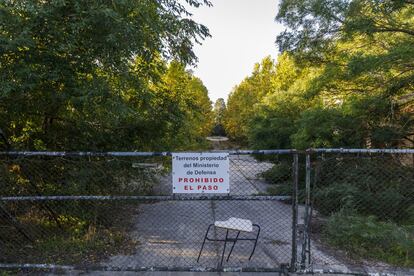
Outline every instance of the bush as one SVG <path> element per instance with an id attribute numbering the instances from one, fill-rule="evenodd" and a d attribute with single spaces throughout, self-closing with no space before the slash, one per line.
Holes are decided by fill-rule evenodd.
<path id="1" fill-rule="evenodd" d="M 278 162 L 280 163 L 276 163 L 273 167 L 266 171 L 262 173 L 262 175 L 266 181 L 267 183 L 274 184 L 287 181 L 292 179 L 292 168 L 288 163 L 284 162 Z"/>
<path id="2" fill-rule="evenodd" d="M 160 163 L 164 159 L 135 158 L 131 159 L 125 158 L 93 157 L 82 157 L 78 158 L 62 157 L 29 157 L 27 158 L 4 159 L 0 160 L 0 191 L 3 196 L 8 195 L 12 196 L 23 195 L 87 195 L 91 194 L 96 195 L 148 195 L 152 193 L 153 186 L 157 181 L 155 170 L 145 170 L 145 168 L 134 167 L 134 163 L 147 162 L 152 162 Z"/>
<path id="3" fill-rule="evenodd" d="M 346 183 L 339 182 L 315 191 L 314 196 L 314 204 L 319 212 L 324 215 L 330 215 L 342 209 L 353 209 L 357 204 L 359 200 L 358 197 L 360 191 L 355 187 Z"/>
<path id="4" fill-rule="evenodd" d="M 368 216 L 372 215 L 383 221 L 391 220 L 394 222 L 402 224 L 409 224 L 414 218 L 413 211 L 410 207 L 414 198 L 414 176 L 412 168 L 407 167 L 395 160 L 383 157 L 377 158 L 369 158 L 354 157 L 350 158 L 334 158 L 326 159 L 318 164 L 316 181 L 313 188 L 314 204 L 315 208 L 323 215 L 329 215 L 337 212 L 343 209 L 352 210 L 361 215 Z"/>
<path id="5" fill-rule="evenodd" d="M 343 212 L 338 212 L 330 217 L 325 228 L 324 236 L 331 245 L 347 251 L 359 257 L 372 258 L 386 262 L 394 265 L 405 266 L 414 266 L 414 225 L 408 226 L 399 226 L 393 223 L 378 221 L 374 216 L 361 216 L 353 214 L 347 214 Z"/>
<path id="6" fill-rule="evenodd" d="M 291 196 L 293 191 L 293 176 L 292 174 L 293 170 L 292 165 L 292 160 L 281 157 L 279 160 L 273 160 L 269 161 L 277 163 L 270 169 L 262 173 L 262 175 L 268 184 L 273 184 L 267 188 L 267 193 L 271 195 L 287 196 Z M 306 195 L 305 186 L 305 164 L 299 162 L 299 169 L 298 198 L 299 202 L 304 203 Z"/>

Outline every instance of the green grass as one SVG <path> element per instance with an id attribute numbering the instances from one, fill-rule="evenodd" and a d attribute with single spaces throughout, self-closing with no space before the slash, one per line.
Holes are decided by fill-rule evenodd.
<path id="1" fill-rule="evenodd" d="M 414 225 L 408 226 L 400 226 L 394 223 L 378 221 L 374 216 L 363 216 L 350 214 L 346 214 L 339 212 L 330 217 L 324 229 L 323 237 L 329 244 L 337 248 L 351 253 L 355 257 L 365 258 L 383 261 L 393 265 L 410 267 L 414 266 Z"/>
<path id="2" fill-rule="evenodd" d="M 1 259 L 4 261 L 42 263 L 49 263 L 65 265 L 79 265 L 94 264 L 114 254 L 126 254 L 136 247 L 137 241 L 131 239 L 126 232 L 113 229 L 95 229 L 82 234 L 74 233 L 66 233 L 56 234 L 41 238 L 37 238 L 33 243 L 28 242 L 23 246 L 19 246 L 15 244 L 8 244 Z"/>
<path id="3" fill-rule="evenodd" d="M 32 239 L 32 242 L 25 240 L 11 225 L 0 228 L 0 236 L 8 237 L 8 241 L 0 251 L 0 261 L 4 262 L 31 263 L 49 263 L 67 265 L 78 265 L 95 264 L 114 254 L 129 254 L 136 246 L 137 242 L 127 234 L 132 225 L 130 218 L 135 211 L 137 207 L 128 203 L 121 206 L 113 204 L 102 206 L 85 206 L 81 209 L 68 207 L 79 207 L 78 205 L 60 206 L 58 217 L 59 226 L 54 219 L 49 218 L 40 210 L 32 209 L 18 217 L 21 226 Z"/>
<path id="4" fill-rule="evenodd" d="M 129 241 L 126 234 L 119 231 L 102 229 L 96 230 L 91 230 L 83 235 L 69 235 L 64 237 L 60 236 L 51 237 L 45 240 L 39 241 L 34 245 L 33 250 L 37 255 L 32 257 L 51 263 L 62 264 L 80 264 L 95 263 L 102 259 L 119 251 L 123 246 L 127 245 L 131 246 L 134 242 Z"/>

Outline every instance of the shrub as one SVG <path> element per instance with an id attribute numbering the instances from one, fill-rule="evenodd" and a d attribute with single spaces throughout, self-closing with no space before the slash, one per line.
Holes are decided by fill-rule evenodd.
<path id="1" fill-rule="evenodd" d="M 293 174 L 292 176 L 293 169 L 291 165 L 293 161 L 290 159 L 279 158 L 279 160 L 272 160 L 275 164 L 272 168 L 262 173 L 262 177 L 263 176 L 267 183 L 272 184 L 267 189 L 267 193 L 272 195 L 287 196 L 291 196 L 293 191 Z M 299 202 L 304 203 L 306 195 L 305 186 L 305 164 L 299 162 L 299 169 L 298 198 Z"/>
<path id="2" fill-rule="evenodd" d="M 267 183 L 274 184 L 286 181 L 292 179 L 292 167 L 286 162 L 278 162 L 280 163 L 276 163 L 273 167 L 266 171 L 262 173 L 262 175 L 266 181 Z"/>
<path id="3" fill-rule="evenodd" d="M 361 215 L 368 216 L 372 215 L 383 221 L 391 220 L 398 223 L 406 224 L 413 219 L 413 212 L 410 208 L 414 199 L 414 171 L 410 168 L 391 158 L 380 157 L 378 158 L 370 158 L 352 157 L 350 158 L 332 158 L 326 159 L 318 164 L 316 181 L 313 188 L 314 204 L 315 208 L 324 215 L 330 215 L 344 209 L 352 210 Z"/>
<path id="4" fill-rule="evenodd" d="M 346 183 L 339 182 L 315 191 L 314 196 L 314 204 L 319 212 L 324 215 L 329 215 L 333 213 L 337 212 L 342 209 L 353 209 L 358 203 L 359 190 L 355 187 Z"/>
<path id="5" fill-rule="evenodd" d="M 362 216 L 351 214 L 347 214 L 343 212 L 338 212 L 330 217 L 325 227 L 324 236 L 332 246 L 338 247 L 351 253 L 358 257 L 372 258 L 386 262 L 394 265 L 405 266 L 414 266 L 414 225 L 401 227 L 394 223 L 384 222 L 378 221 L 374 216 Z"/>

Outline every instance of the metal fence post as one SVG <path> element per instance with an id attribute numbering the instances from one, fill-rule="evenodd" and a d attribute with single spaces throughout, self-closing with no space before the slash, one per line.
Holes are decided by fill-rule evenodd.
<path id="1" fill-rule="evenodd" d="M 310 251 L 309 227 L 310 217 L 310 208 L 311 189 L 310 185 L 311 179 L 311 162 L 310 151 L 306 151 L 306 186 L 305 191 L 306 195 L 305 200 L 305 211 L 304 226 L 303 239 L 301 255 L 301 268 L 304 269 L 306 268 L 306 255 L 307 251 Z"/>
<path id="2" fill-rule="evenodd" d="M 291 260 L 290 269 L 291 273 L 296 271 L 297 256 L 297 235 L 298 213 L 298 193 L 299 171 L 299 157 L 297 153 L 296 152 L 293 156 L 293 178 L 292 201 L 292 253 Z"/>

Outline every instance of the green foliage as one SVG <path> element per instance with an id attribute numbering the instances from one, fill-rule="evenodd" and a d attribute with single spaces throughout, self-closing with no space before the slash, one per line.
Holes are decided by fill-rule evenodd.
<path id="1" fill-rule="evenodd" d="M 154 185 L 158 184 L 157 174 L 163 173 L 152 170 L 134 167 L 132 164 L 142 162 L 161 162 L 161 160 L 139 159 L 130 160 L 126 159 L 96 158 L 89 158 L 89 160 L 78 158 L 46 158 L 21 158 L 17 160 L 2 160 L 0 170 L 1 190 L 3 196 L 44 195 L 149 195 L 153 193 Z"/>
<path id="2" fill-rule="evenodd" d="M 318 168 L 317 181 L 314 188 L 314 203 L 317 210 L 324 215 L 330 215 L 341 210 L 351 210 L 357 214 L 366 215 L 375 215 L 378 219 L 387 221 L 390 220 L 402 224 L 410 224 L 412 221 L 412 204 L 414 193 L 414 176 L 412 168 L 390 158 L 381 157 L 383 158 L 343 158 L 337 159 L 333 158 L 322 161 L 320 167 Z"/>
<path id="3" fill-rule="evenodd" d="M 292 196 L 293 190 L 293 174 L 292 161 L 288 158 L 286 159 L 276 160 L 270 161 L 275 163 L 272 168 L 262 173 L 262 175 L 268 185 L 267 192 L 272 195 L 287 196 Z M 299 202 L 304 203 L 306 195 L 305 188 L 305 176 L 306 178 L 305 164 L 299 163 L 298 188 L 298 198 Z"/>
<path id="4" fill-rule="evenodd" d="M 214 122 L 216 125 L 221 124 L 223 124 L 224 115 L 226 111 L 226 106 L 225 102 L 223 98 L 218 98 L 215 103 L 214 106 Z"/>
<path id="5" fill-rule="evenodd" d="M 335 106 L 346 117 L 356 121 L 357 128 L 355 134 L 366 141 L 369 140 L 372 147 L 394 147 L 408 140 L 413 131 L 412 100 L 404 101 L 399 100 L 412 94 L 414 72 L 410 69 L 414 63 L 412 48 L 414 41 L 413 23 L 414 4 L 409 1 L 369 1 L 359 0 L 347 1 L 337 0 L 297 1 L 285 0 L 281 2 L 277 19 L 286 25 L 286 31 L 278 37 L 279 46 L 290 53 L 299 65 L 306 67 L 319 66 L 323 70 L 313 80 L 305 95 L 309 97 L 321 97 L 324 101 L 324 106 Z M 361 146 L 360 141 L 351 142 L 351 146 Z M 324 145 L 324 141 L 316 143 Z"/>
<path id="6" fill-rule="evenodd" d="M 302 104 L 296 100 L 295 95 L 281 92 L 270 96 L 263 100 L 263 103 L 257 105 L 257 109 L 251 120 L 251 126 L 248 132 L 250 144 L 255 148 L 260 149 L 265 148 L 291 148 L 290 136 L 294 134 L 297 130 L 295 123 L 298 115 L 297 108 Z"/>
<path id="7" fill-rule="evenodd" d="M 242 136 L 232 135 L 243 143 L 248 136 L 248 143 L 255 148 L 289 148 L 334 147 L 371 148 L 400 147 L 411 141 L 414 131 L 413 94 L 414 40 L 413 1 L 317 0 L 282 0 L 277 17 L 287 28 L 276 40 L 282 53 L 278 58 L 276 68 L 270 75 L 271 81 L 252 88 L 247 80 L 239 84 L 228 99 L 229 121 L 236 122 L 233 132 L 239 132 Z M 319 214 L 328 217 L 328 224 L 324 225 L 328 242 L 360 257 L 374 258 L 398 265 L 412 266 L 414 262 L 413 255 L 413 213 L 414 177 L 412 167 L 391 158 L 354 158 L 332 157 L 317 162 L 313 192 L 314 207 Z M 278 165 L 263 174 L 270 184 L 270 194 L 291 195 L 291 186 L 277 180 L 287 169 Z M 304 181 L 300 180 L 300 197 Z M 242 109 L 249 109 L 249 113 L 242 114 Z"/>
<path id="8" fill-rule="evenodd" d="M 371 216 L 361 216 L 343 213 L 339 212 L 330 217 L 327 223 L 324 234 L 329 243 L 334 246 L 350 252 L 356 256 L 381 260 L 394 265 L 405 266 L 409 267 L 414 265 L 414 245 L 413 226 L 399 226 L 393 223 L 381 222 Z"/>
<path id="9" fill-rule="evenodd" d="M 356 0 L 350 1 L 332 0 L 299 1 L 285 0 L 280 3 L 277 19 L 286 26 L 286 30 L 276 39 L 282 52 L 274 66 L 266 67 L 267 59 L 262 60 L 262 68 L 272 68 L 268 70 L 254 71 L 251 77 L 247 78 L 237 86 L 228 99 L 227 130 L 233 138 L 245 143 L 247 136 L 249 144 L 257 148 L 357 147 L 396 147 L 411 141 L 414 130 L 413 101 L 414 58 L 413 51 L 414 40 L 413 23 L 414 5 L 409 1 L 372 1 Z M 260 75 L 269 80 L 262 82 L 253 80 Z"/>
<path id="10" fill-rule="evenodd" d="M 135 204 L 107 202 L 65 201 L 26 205 L 22 203 L 8 206 L 13 212 L 22 227 L 35 238 L 32 242 L 25 241 L 26 245 L 23 255 L 20 247 L 16 246 L 22 239 L 13 227 L 7 227 L 7 220 L 3 221 L 4 227 L 0 231 L 1 235 L 9 237 L 4 245 L 1 258 L 3 262 L 17 261 L 38 263 L 44 261 L 60 264 L 86 265 L 96 263 L 114 254 L 126 254 L 135 248 L 136 241 L 130 238 L 126 230 L 131 226 L 130 215 L 132 217 Z M 51 214 L 56 215 L 56 220 L 50 218 Z M 53 210 L 54 213 L 47 213 L 47 210 Z"/>
<path id="11" fill-rule="evenodd" d="M 192 149 L 204 146 L 204 138 L 212 128 L 212 112 L 207 90 L 201 80 L 185 69 L 187 65 L 194 65 L 197 60 L 192 49 L 194 43 L 199 43 L 209 35 L 207 27 L 194 22 L 180 1 L 149 0 L 93 1 L 77 0 L 27 1 L 0 1 L 0 124 L 0 148 L 22 150 L 107 151 L 137 150 L 144 151 Z M 2 260 L 37 263 L 46 260 L 64 264 L 88 262 L 95 263 L 113 253 L 121 253 L 128 238 L 126 233 L 115 228 L 126 229 L 125 221 L 118 220 L 131 217 L 129 210 L 136 210 L 136 204 L 121 209 L 113 202 L 95 202 L 77 201 L 14 203 L 5 207 L 28 234 L 32 230 L 36 235 L 23 254 L 16 245 L 22 242 L 22 237 L 15 227 L 2 227 L 0 235 L 8 237 L 0 251 Z M 0 189 L 3 196 L 44 195 L 148 195 L 154 193 L 153 187 L 163 173 L 144 169 L 133 165 L 143 160 L 138 158 L 131 160 L 100 157 L 92 158 L 19 158 L 5 157 L 0 164 Z M 210 5 L 208 0 L 185 0 L 190 6 Z M 16 222 L 3 215 L 1 225 L 13 226 Z"/>
<path id="12" fill-rule="evenodd" d="M 359 205 L 358 196 L 361 191 L 356 187 L 347 183 L 334 183 L 328 186 L 321 189 L 316 190 L 314 194 L 314 201 L 318 203 L 316 203 L 318 212 L 324 215 L 330 215 L 342 209 L 351 209 L 355 208 L 358 203 Z M 367 202 L 362 202 L 363 204 Z"/>
<path id="13" fill-rule="evenodd" d="M 313 205 L 319 216 L 327 217 L 327 223 L 322 225 L 325 237 L 329 244 L 339 248 L 356 257 L 369 258 L 384 261 L 391 264 L 403 266 L 412 266 L 414 262 L 413 256 L 414 250 L 413 224 L 414 172 L 409 161 L 390 156 L 383 156 L 369 157 L 355 156 L 341 157 L 328 155 L 315 162 L 315 181 L 312 188 L 313 192 Z"/>
<path id="14" fill-rule="evenodd" d="M 225 136 L 226 132 L 223 126 L 224 122 L 224 118 L 226 111 L 226 106 L 225 102 L 223 98 L 218 98 L 215 103 L 214 106 L 214 126 L 212 130 L 212 135 L 219 136 Z"/>
<path id="15" fill-rule="evenodd" d="M 193 117 L 186 111 L 196 105 L 196 109 L 205 109 L 210 104 L 203 86 L 188 72 L 180 71 L 181 76 L 187 79 L 187 89 L 171 91 L 164 75 L 173 69 L 164 60 L 177 60 L 183 64 L 194 64 L 196 59 L 191 47 L 209 35 L 207 28 L 188 18 L 188 13 L 183 6 L 176 1 L 105 1 L 93 2 L 81 0 L 40 2 L 26 1 L 3 1 L 0 5 L 1 22 L 0 39 L 0 77 L 2 81 L 0 88 L 0 126 L 14 149 L 51 150 L 156 150 L 169 149 L 176 145 L 167 140 L 172 130 L 184 132 L 191 128 L 182 126 L 189 123 L 195 129 L 199 128 L 200 118 L 190 123 L 184 121 Z M 209 5 L 209 1 L 187 0 L 190 5 L 197 6 L 204 4 Z M 185 98 L 192 98 L 193 104 L 186 105 Z M 196 138 L 191 133 L 191 146 Z"/>
<path id="16" fill-rule="evenodd" d="M 355 118 L 351 116 L 346 116 L 340 109 L 332 108 L 325 108 L 315 107 L 301 113 L 300 117 L 296 122 L 298 130 L 296 133 L 291 136 L 292 142 L 292 147 L 300 149 L 305 149 L 310 147 L 315 148 L 333 148 L 348 147 L 350 146 L 360 148 L 364 143 L 361 131 L 361 127 L 359 127 L 359 121 Z"/>
<path id="17" fill-rule="evenodd" d="M 267 188 L 267 192 L 272 195 L 287 196 L 291 196 L 293 191 L 292 182 L 292 169 L 291 165 L 288 161 L 285 160 L 281 161 L 276 161 L 272 168 L 262 173 L 263 178 L 265 179 L 266 183 L 271 184 Z"/>
<path id="18" fill-rule="evenodd" d="M 213 123 L 213 114 L 207 88 L 203 84 L 201 80 L 193 76 L 190 72 L 186 71 L 184 66 L 177 62 L 172 62 L 163 78 L 163 87 L 162 89 L 168 98 L 166 102 L 169 105 L 161 107 L 160 112 L 165 114 L 165 120 L 159 117 L 155 118 L 158 122 L 167 123 L 167 128 L 162 130 L 160 134 L 163 139 L 162 141 L 167 147 L 163 149 L 177 149 L 175 150 L 196 149 L 205 146 L 205 137 L 210 133 Z M 158 146 L 154 143 L 153 148 Z M 159 99 L 157 94 L 156 100 Z M 155 143 L 158 143 L 155 138 Z"/>
<path id="19" fill-rule="evenodd" d="M 292 169 L 290 165 L 286 162 L 282 162 L 274 164 L 272 168 L 268 170 L 263 173 L 262 174 L 267 183 L 277 183 L 290 180 L 292 179 Z"/>
<path id="20" fill-rule="evenodd" d="M 251 121 L 255 111 L 254 106 L 273 89 L 273 78 L 275 70 L 275 64 L 269 55 L 259 63 L 255 65 L 252 75 L 246 78 L 237 86 L 233 90 L 228 97 L 227 106 L 227 111 L 225 114 L 224 125 L 226 132 L 231 139 L 236 140 L 240 143 L 245 144 L 247 143 L 249 127 L 252 123 Z"/>

